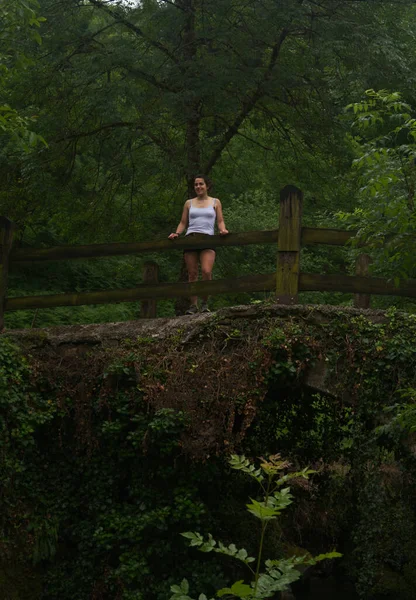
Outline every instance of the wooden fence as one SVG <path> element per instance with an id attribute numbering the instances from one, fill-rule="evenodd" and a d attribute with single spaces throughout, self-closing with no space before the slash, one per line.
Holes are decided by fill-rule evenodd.
<path id="1" fill-rule="evenodd" d="M 14 224 L 5 217 L 0 217 L 0 331 L 4 326 L 4 311 L 136 301 L 142 301 L 141 317 L 156 317 L 156 299 L 214 295 L 228 293 L 275 291 L 277 302 L 288 304 L 296 303 L 300 291 L 329 291 L 355 293 L 355 306 L 365 308 L 369 306 L 370 294 L 416 297 L 416 280 L 408 280 L 398 287 L 383 278 L 367 277 L 369 260 L 367 255 L 360 255 L 355 276 L 314 274 L 300 272 L 300 250 L 303 245 L 315 244 L 346 245 L 353 236 L 355 232 L 329 229 L 301 227 L 303 193 L 295 187 L 287 186 L 281 191 L 279 228 L 271 231 L 256 231 L 213 236 L 209 243 L 212 248 L 258 244 L 275 244 L 277 248 L 277 265 L 275 273 L 251 275 L 237 278 L 189 283 L 158 283 L 158 266 L 154 263 L 146 263 L 143 277 L 144 283 L 133 288 L 80 293 L 7 298 L 7 281 L 9 264 L 113 256 L 179 250 L 206 246 L 206 239 L 196 237 L 148 242 L 63 246 L 39 249 L 13 248 Z"/>

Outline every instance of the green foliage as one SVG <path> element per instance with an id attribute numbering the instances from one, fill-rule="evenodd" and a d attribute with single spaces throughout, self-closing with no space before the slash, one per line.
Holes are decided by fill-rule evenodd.
<path id="1" fill-rule="evenodd" d="M 194 7 L 189 0 L 179 3 L 165 2 L 121 3 L 90 0 L 80 3 L 64 0 L 57 12 L 54 0 L 18 1 L 1 5 L 5 23 L 0 40 L 0 54 L 7 57 L 7 92 L 0 115 L 0 127 L 14 122 L 15 132 L 30 125 L 31 132 L 24 138 L 30 153 L 17 152 L 5 144 L 0 154 L 0 202 L 3 212 L 19 225 L 15 245 L 39 246 L 72 243 L 148 240 L 166 236 L 176 224 L 186 195 L 186 181 L 197 170 L 211 170 L 217 183 L 214 194 L 222 199 L 230 231 L 276 228 L 279 190 L 285 183 L 295 183 L 305 190 L 305 224 L 329 223 L 335 210 L 351 213 L 355 210 L 357 181 L 349 172 L 351 158 L 356 156 L 357 144 L 344 139 L 345 120 L 338 118 L 343 106 L 369 83 L 378 90 L 385 78 L 412 89 L 414 56 L 411 40 L 412 5 L 406 1 L 394 6 L 384 2 L 336 5 L 325 0 L 310 13 L 309 3 L 281 4 L 268 0 L 260 6 L 213 0 Z M 114 307 L 84 307 L 8 315 L 9 327 L 133 319 L 137 312 L 134 304 Z M 227 277 L 275 270 L 275 249 L 245 247 L 218 251 L 216 277 Z M 38 293 L 80 289 L 85 274 L 72 270 L 60 265 L 62 272 L 46 267 L 52 281 L 38 271 L 31 278 L 24 267 L 16 267 L 11 291 L 17 295 L 28 294 L 36 277 Z M 303 251 L 302 267 L 305 271 L 330 273 L 347 269 L 345 252 L 316 248 Z M 90 269 L 90 289 L 101 289 L 103 279 L 121 286 L 135 278 L 126 273 L 134 262 L 127 258 L 111 274 L 104 262 L 95 262 Z M 159 256 L 163 280 L 178 280 L 181 255 Z M 301 300 L 349 304 L 350 296 L 306 293 Z M 264 294 L 230 296 L 213 299 L 214 307 L 264 298 Z M 173 315 L 173 302 L 165 302 L 159 316 Z M 31 57 L 29 68 L 17 68 L 22 56 Z M 392 110 L 401 109 L 400 100 L 391 99 Z M 34 143 L 42 137 L 50 143 L 49 148 Z M 251 23 L 251 28 L 241 28 L 241 22 Z"/>
<path id="2" fill-rule="evenodd" d="M 198 548 L 202 552 L 214 552 L 229 556 L 241 561 L 247 565 L 255 561 L 255 558 L 249 556 L 245 549 L 238 550 L 234 544 L 230 544 L 227 548 L 222 542 L 216 542 L 210 533 L 206 542 L 199 532 L 186 532 L 181 534 L 185 538 L 189 539 L 189 546 Z"/>
<path id="3" fill-rule="evenodd" d="M 0 341 L 0 386 L 1 392 L 0 445 L 4 458 L 0 481 L 4 500 L 0 522 L 2 542 L 0 562 L 14 560 L 22 573 L 31 562 L 44 573 L 42 599 L 86 600 L 99 589 L 110 597 L 164 599 L 164 581 L 154 577 L 154 570 L 163 561 L 169 574 L 178 558 L 184 555 L 183 549 L 172 541 L 172 531 L 180 531 L 204 519 L 205 508 L 199 496 L 197 482 L 205 476 L 182 468 L 180 439 L 188 419 L 183 413 L 169 409 L 150 412 L 123 362 L 113 360 L 97 383 L 96 393 L 88 407 L 62 387 L 63 383 L 56 375 L 51 382 L 44 376 L 33 386 L 33 371 L 15 346 L 3 336 Z M 217 565 L 202 571 L 190 561 L 190 568 L 202 586 L 209 580 L 223 582 Z M 4 585 L 0 577 L 1 594 L 11 585 L 7 577 Z M 112 385 L 111 379 L 119 389 L 106 396 Z M 139 591 L 143 586 L 147 589 L 144 595 Z"/>
<path id="4" fill-rule="evenodd" d="M 257 559 L 248 555 L 247 550 L 243 548 L 239 549 L 232 543 L 227 547 L 221 542 L 216 542 L 210 533 L 206 542 L 201 534 L 192 532 L 181 533 L 189 541 L 189 545 L 205 553 L 214 552 L 231 557 L 244 563 L 251 572 L 252 580 L 249 585 L 240 580 L 234 583 L 231 587 L 223 588 L 217 591 L 217 597 L 230 596 L 236 598 L 250 598 L 254 600 L 271 597 L 277 592 L 288 590 L 290 584 L 300 578 L 301 572 L 296 567 L 313 564 L 322 560 L 340 557 L 341 553 L 333 552 L 312 558 L 306 555 L 276 560 L 266 560 L 264 564 L 265 572 L 260 572 L 263 558 L 263 550 L 264 538 L 267 526 L 271 521 L 276 520 L 281 513 L 292 501 L 289 487 L 281 488 L 283 484 L 291 479 L 306 478 L 315 471 L 306 468 L 301 471 L 283 474 L 284 470 L 289 466 L 287 462 L 282 460 L 279 455 L 270 456 L 268 460 L 263 459 L 258 469 L 243 455 L 232 455 L 229 461 L 230 466 L 234 469 L 254 478 L 261 488 L 262 500 L 251 499 L 251 503 L 246 505 L 248 512 L 258 519 L 261 524 L 260 540 Z M 180 586 L 171 586 L 172 595 L 170 600 L 194 600 L 187 595 L 189 590 L 188 582 L 185 578 Z M 256 562 L 256 571 L 249 566 L 252 562 Z M 199 599 L 207 598 L 202 594 Z"/>
<path id="5" fill-rule="evenodd" d="M 31 123 L 35 121 L 35 117 L 25 117 L 5 102 L 7 95 L 7 84 L 18 72 L 26 69 L 33 64 L 32 60 L 22 51 L 17 42 L 20 33 L 40 46 L 42 42 L 38 29 L 45 19 L 36 14 L 40 4 L 35 0 L 15 0 L 10 3 L 4 2 L 0 3 L 0 20 L 2 24 L 0 32 L 0 83 L 2 87 L 2 97 L 0 97 L 0 131 L 6 139 L 10 137 L 16 145 L 26 151 L 32 149 L 40 142 L 47 144 L 41 136 L 30 130 Z"/>
<path id="6" fill-rule="evenodd" d="M 37 439 L 39 432 L 50 426 L 59 410 L 48 397 L 35 391 L 31 385 L 32 370 L 16 346 L 3 336 L 0 340 L 0 446 L 3 458 L 0 473 L 0 485 L 4 498 L 0 520 L 0 530 L 2 541 L 0 552 L 0 564 L 12 553 L 17 561 L 24 555 L 34 564 L 52 558 L 56 552 L 58 531 L 58 524 L 54 516 L 48 513 L 42 496 L 37 497 L 40 492 L 40 473 L 33 474 L 32 469 L 38 458 Z"/>
<path id="7" fill-rule="evenodd" d="M 357 590 L 361 598 L 398 597 L 404 600 L 410 599 L 414 593 L 415 551 L 414 553 L 415 515 L 409 502 L 412 491 L 408 489 L 401 476 L 400 468 L 393 456 L 382 451 L 372 457 L 372 468 L 362 469 L 361 473 L 357 515 L 353 536 L 356 548 L 355 574 L 357 581 Z"/>
<path id="8" fill-rule="evenodd" d="M 409 433 L 414 433 L 416 430 L 416 407 L 415 405 L 416 391 L 413 387 L 405 390 L 399 390 L 397 394 L 403 402 L 397 403 L 384 409 L 386 415 L 387 422 L 383 425 L 378 426 L 375 431 L 376 435 L 382 436 L 385 435 L 395 438 L 400 437 Z"/>
<path id="9" fill-rule="evenodd" d="M 350 105 L 346 108 L 352 115 L 350 143 L 357 154 L 353 164 L 360 182 L 359 202 L 357 207 L 350 211 L 337 213 L 342 223 L 358 230 L 358 240 L 365 243 L 372 251 L 375 261 L 374 270 L 390 275 L 397 283 L 400 279 L 415 276 L 413 255 L 415 248 L 414 234 L 416 234 L 414 212 L 416 173 L 415 169 L 416 149 L 416 123 L 411 106 L 402 100 L 401 94 L 397 92 L 390 93 L 385 90 L 375 91 L 371 89 L 366 92 L 365 100 Z"/>
<path id="10" fill-rule="evenodd" d="M 9 278 L 9 296 L 41 295 L 55 293 L 77 292 L 134 287 L 142 282 L 143 260 L 137 257 L 100 259 L 99 261 L 63 261 L 42 265 L 33 265 L 26 267 L 13 268 Z M 5 314 L 6 328 L 39 327 L 83 323 L 111 322 L 133 320 L 137 319 L 140 314 L 140 302 L 103 305 L 90 305 L 49 309 L 9 312 Z M 158 304 L 158 316 L 171 316 L 173 312 L 172 301 L 163 301 Z M 169 265 L 168 268 L 173 277 L 177 274 Z M 165 279 L 166 273 L 161 278 Z M 53 239 L 52 244 L 57 242 Z"/>
<path id="11" fill-rule="evenodd" d="M 357 583 L 360 598 L 375 600 L 381 594 L 403 600 L 411 598 L 415 562 L 414 469 L 413 440 L 406 408 L 413 404 L 416 371 L 414 345 L 416 318 L 391 309 L 382 321 L 333 310 L 307 313 L 286 320 L 269 316 L 258 324 L 246 323 L 244 319 L 199 332 L 197 343 L 177 346 L 182 337 L 176 334 L 164 344 L 151 338 L 129 339 L 104 354 L 88 352 L 81 358 L 71 355 L 53 356 L 40 331 L 30 334 L 40 347 L 38 359 L 26 358 L 2 335 L 0 353 L 2 488 L 0 585 L 10 585 L 10 560 L 15 561 L 21 574 L 33 569 L 42 581 L 35 600 L 88 600 L 92 597 L 151 600 L 166 600 L 168 588 L 186 576 L 190 587 L 179 586 L 170 592 L 193 597 L 189 590 L 202 590 L 207 598 L 213 598 L 217 589 L 236 596 L 252 592 L 258 566 L 258 535 L 264 533 L 262 555 L 278 561 L 260 561 L 257 594 L 284 587 L 301 569 L 314 563 L 306 548 L 319 559 L 323 549 L 337 547 L 344 555 L 339 568 Z M 200 404 L 200 385 L 195 386 L 198 402 L 193 403 L 193 381 L 201 382 L 202 356 L 206 365 L 216 339 L 221 352 L 214 353 L 213 369 L 203 371 L 204 381 L 218 394 L 219 366 L 224 361 L 221 384 L 237 366 L 239 379 L 247 374 L 247 396 L 256 399 L 257 387 L 267 383 L 267 398 L 253 407 L 235 397 L 235 379 L 221 390 L 221 413 L 216 421 L 206 421 L 205 405 Z M 318 360 L 325 362 L 332 395 L 312 392 L 304 386 L 309 365 Z M 247 406 L 256 412 L 249 428 L 238 438 L 229 434 Z M 192 443 L 212 434 L 212 422 L 220 431 L 198 463 Z M 220 440 L 225 439 L 246 455 L 231 455 L 232 474 L 224 468 Z M 280 451 L 292 461 L 294 473 L 277 457 L 254 464 L 246 456 L 266 456 Z M 181 531 L 193 547 L 210 554 L 208 561 L 184 547 Z M 246 341 L 255 335 L 255 353 L 248 358 Z M 179 365 L 182 358 L 189 377 L 184 386 Z M 314 471 L 312 482 L 307 479 L 311 473 L 298 467 L 308 461 Z M 165 389 L 178 384 L 179 392 L 167 397 Z M 397 404 L 402 408 L 383 414 L 383 407 Z M 217 530 L 215 538 L 206 534 Z"/>
<path id="12" fill-rule="evenodd" d="M 277 448 L 295 460 L 310 459 L 318 471 L 313 481 L 320 480 L 320 491 L 326 500 L 308 508 L 317 520 L 321 510 L 325 527 L 321 534 L 329 539 L 340 536 L 340 531 L 351 528 L 354 553 L 347 560 L 347 568 L 354 576 L 360 598 L 410 598 L 412 593 L 409 574 L 414 572 L 414 506 L 410 499 L 414 491 L 414 454 L 412 437 L 409 433 L 414 423 L 414 387 L 416 368 L 414 348 L 415 317 L 390 309 L 383 322 L 372 322 L 363 317 L 331 318 L 331 326 L 325 326 L 324 349 L 316 348 L 315 357 L 324 358 L 331 392 L 339 395 L 338 401 L 331 395 L 309 393 L 298 386 L 299 377 L 293 374 L 286 388 L 277 373 L 282 369 L 274 369 L 276 385 L 271 387 L 264 407 L 267 417 L 256 425 L 258 437 L 275 436 Z M 302 339 L 305 343 L 313 328 L 310 322 L 301 332 L 290 323 L 268 335 L 267 343 L 276 349 L 275 359 L 286 364 L 288 355 L 293 352 L 296 340 Z M 313 527 L 309 534 L 303 529 L 302 538 L 313 540 L 316 532 Z M 302 373 L 301 362 L 297 370 Z M 259 452 L 255 446 L 251 452 Z"/>
<path id="13" fill-rule="evenodd" d="M 0 341 L 0 403 L 2 410 L 0 435 L 2 447 L 9 452 L 4 464 L 3 481 L 4 486 L 11 481 L 13 471 L 21 473 L 26 470 L 25 460 L 22 456 L 22 450 L 29 450 L 35 446 L 34 433 L 37 427 L 45 425 L 54 418 L 56 409 L 48 399 L 30 390 L 30 376 L 31 370 L 26 359 L 21 356 L 18 348 L 6 338 L 2 337 Z"/>
<path id="14" fill-rule="evenodd" d="M 385 2 L 335 5 L 329 0 L 314 8 L 312 22 L 309 3 L 281 4 L 268 0 L 259 6 L 213 0 L 197 6 L 186 0 L 179 6 L 172 2 L 117 3 L 98 0 L 61 2 L 59 12 L 53 0 L 40 0 L 40 12 L 47 19 L 42 28 L 42 47 L 34 47 L 33 41 L 24 36 L 21 45 L 33 58 L 32 68 L 17 75 L 10 83 L 10 105 L 28 118 L 37 114 L 36 133 L 51 141 L 48 151 L 31 153 L 31 157 L 0 156 L 3 209 L 19 224 L 24 242 L 31 243 L 31 236 L 45 229 L 58 232 L 59 243 L 148 239 L 168 233 L 176 225 L 184 198 L 186 180 L 199 169 L 213 171 L 218 184 L 215 194 L 236 210 L 232 225 L 247 228 L 251 222 L 266 220 L 266 228 L 273 228 L 277 191 L 288 181 L 306 189 L 305 214 L 328 212 L 351 201 L 352 187 L 346 175 L 351 151 L 343 141 L 343 129 L 338 117 L 341 108 L 368 79 L 382 79 L 387 72 L 395 83 L 406 80 L 411 87 L 413 55 L 410 42 L 411 6 L 404 2 L 394 8 Z M 9 14 L 16 6 L 33 10 L 35 4 L 17 0 L 5 9 Z M 249 209 L 246 220 L 234 198 L 243 197 Z M 252 23 L 250 28 L 241 28 L 241 22 Z M 274 213 L 262 209 L 272 204 Z M 37 32 L 34 21 L 29 30 Z"/>

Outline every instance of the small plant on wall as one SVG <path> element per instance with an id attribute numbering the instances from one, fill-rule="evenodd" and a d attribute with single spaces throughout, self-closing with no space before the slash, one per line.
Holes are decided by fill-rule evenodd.
<path id="1" fill-rule="evenodd" d="M 229 556 L 245 564 L 250 574 L 249 581 L 240 580 L 227 587 L 217 591 L 217 597 L 257 600 L 272 598 L 276 593 L 288 590 L 290 585 L 301 577 L 300 567 L 313 565 L 323 560 L 342 556 L 337 552 L 331 552 L 313 557 L 307 554 L 288 558 L 263 560 L 263 551 L 266 530 L 270 522 L 277 519 L 283 510 L 291 504 L 293 497 L 287 484 L 290 480 L 297 478 L 307 479 L 313 471 L 306 468 L 298 472 L 284 473 L 289 464 L 278 455 L 270 456 L 268 460 L 263 459 L 258 469 L 246 456 L 232 455 L 229 461 L 231 467 L 255 479 L 260 488 L 261 500 L 250 499 L 250 503 L 246 505 L 248 512 L 260 521 L 260 538 L 257 557 L 250 556 L 245 548 L 239 549 L 233 544 L 226 546 L 221 542 L 214 540 L 210 533 L 206 540 L 199 532 L 187 532 L 180 534 L 189 540 L 189 545 L 205 553 L 213 552 Z M 172 595 L 170 600 L 195 600 L 189 595 L 189 583 L 184 578 L 180 584 L 171 586 Z M 208 600 L 205 594 L 200 594 L 197 600 Z"/>

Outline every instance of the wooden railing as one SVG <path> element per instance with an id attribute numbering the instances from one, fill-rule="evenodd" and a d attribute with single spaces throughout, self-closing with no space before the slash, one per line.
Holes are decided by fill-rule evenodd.
<path id="1" fill-rule="evenodd" d="M 277 301 L 286 304 L 296 303 L 300 291 L 329 291 L 355 293 L 355 306 L 364 308 L 369 306 L 370 294 L 416 297 L 416 280 L 408 280 L 397 287 L 386 279 L 367 277 L 369 259 L 365 254 L 358 258 L 356 276 L 302 273 L 300 269 L 300 250 L 303 245 L 315 244 L 346 245 L 353 236 L 355 232 L 331 229 L 301 227 L 303 193 L 295 187 L 287 186 L 281 191 L 279 228 L 271 231 L 256 231 L 212 236 L 209 246 L 214 248 L 258 244 L 277 244 L 277 267 L 275 273 L 251 275 L 237 278 L 189 283 L 158 283 L 158 266 L 154 263 L 145 263 L 143 283 L 133 288 L 80 293 L 18 297 L 7 298 L 7 281 L 9 264 L 115 256 L 206 247 L 206 239 L 196 237 L 148 242 L 101 244 L 78 246 L 63 246 L 38 249 L 12 248 L 14 224 L 5 217 L 0 217 L 0 331 L 3 327 L 5 311 L 136 301 L 142 301 L 141 317 L 156 317 L 156 299 L 214 295 L 228 293 L 275 291 Z"/>

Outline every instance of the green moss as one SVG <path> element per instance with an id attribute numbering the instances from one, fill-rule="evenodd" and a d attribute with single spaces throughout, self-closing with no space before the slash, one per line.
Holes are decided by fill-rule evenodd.
<path id="1" fill-rule="evenodd" d="M 370 593 L 372 599 L 389 600 L 414 600 L 415 595 L 414 586 L 414 581 L 407 581 L 403 573 L 395 572 L 387 566 L 385 565 L 382 570 L 378 575 L 378 581 L 373 587 Z"/>
<path id="2" fill-rule="evenodd" d="M 1 482 L 6 500 L 1 522 L 2 534 L 12 548 L 24 548 L 24 559 L 31 564 L 40 531 L 45 545 L 41 563 L 44 570 L 42 600 L 89 600 L 93 596 L 123 600 L 140 590 L 145 600 L 166 600 L 170 583 L 194 572 L 194 586 L 210 596 L 212 587 L 220 588 L 223 570 L 229 566 L 213 562 L 210 571 L 195 562 L 183 545 L 179 533 L 186 530 L 221 530 L 224 542 L 231 540 L 248 549 L 254 542 L 234 508 L 253 491 L 230 479 L 223 460 L 228 451 L 240 450 L 253 457 L 280 452 L 297 466 L 312 465 L 317 471 L 310 488 L 294 490 L 298 501 L 278 532 L 271 528 L 266 546 L 277 553 L 284 545 L 299 546 L 315 553 L 334 547 L 345 549 L 344 569 L 358 582 L 361 598 L 386 597 L 396 589 L 396 600 L 408 600 L 407 592 L 414 575 L 411 545 L 416 543 L 414 505 L 415 467 L 410 450 L 394 433 L 378 437 L 373 433 L 384 407 L 394 403 L 402 388 L 416 389 L 415 320 L 392 310 L 377 324 L 363 317 L 335 311 L 318 319 L 306 312 L 286 318 L 267 315 L 257 319 L 232 318 L 199 325 L 196 335 L 184 343 L 181 329 L 163 341 L 150 337 L 124 340 L 120 346 L 90 352 L 82 357 L 47 354 L 33 369 L 10 342 L 1 341 L 0 398 L 5 421 L 0 433 L 6 460 Z M 311 364 L 324 359 L 336 390 L 348 391 L 348 403 L 339 395 L 316 394 L 304 384 Z M 8 573 L 7 583 L 10 600 L 20 600 L 21 591 Z M 0 581 L 5 589 L 7 579 L 3 568 Z M 159 577 L 161 562 L 166 570 L 163 581 Z M 52 541 L 58 552 L 49 551 Z"/>

